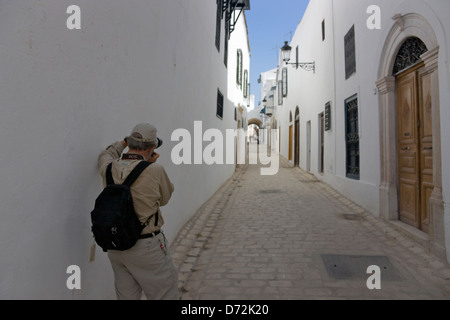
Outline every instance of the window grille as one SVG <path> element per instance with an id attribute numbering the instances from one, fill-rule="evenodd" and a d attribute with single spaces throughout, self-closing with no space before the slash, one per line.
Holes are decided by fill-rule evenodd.
<path id="1" fill-rule="evenodd" d="M 358 101 L 357 96 L 353 96 L 347 100 L 345 104 L 346 118 L 346 174 L 348 178 L 358 180 L 360 179 L 360 152 L 359 129 L 358 106 Z"/>
<path id="2" fill-rule="evenodd" d="M 330 131 L 331 129 L 331 103 L 329 102 L 327 102 L 325 106 L 325 131 Z"/>
<path id="3" fill-rule="evenodd" d="M 345 36 L 344 40 L 345 44 L 345 67 L 346 79 L 348 79 L 352 74 L 356 73 L 356 62 L 355 41 L 355 31 L 354 24 L 349 31 Z"/>
<path id="4" fill-rule="evenodd" d="M 420 56 L 428 51 L 426 46 L 419 38 L 415 37 L 409 37 L 403 44 L 399 50 L 394 65 L 393 73 L 394 75 L 412 66 L 421 60 Z"/>
<path id="5" fill-rule="evenodd" d="M 221 119 L 223 119 L 223 111 L 224 97 L 222 93 L 218 89 L 217 98 L 217 108 L 216 115 Z"/>

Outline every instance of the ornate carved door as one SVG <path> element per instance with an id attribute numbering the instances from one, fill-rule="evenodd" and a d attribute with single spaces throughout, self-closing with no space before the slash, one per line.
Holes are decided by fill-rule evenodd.
<path id="1" fill-rule="evenodd" d="M 429 230 L 429 215 L 428 202 L 433 190 L 433 169 L 431 95 L 430 76 L 421 63 L 397 76 L 397 112 L 398 134 L 398 158 L 399 206 L 400 220 L 426 232 Z"/>
<path id="2" fill-rule="evenodd" d="M 420 150 L 420 182 L 421 204 L 421 229 L 427 233 L 429 230 L 429 200 L 434 189 L 433 178 L 433 139 L 432 112 L 431 73 L 423 69 L 418 71 L 419 87 L 419 117 L 420 125 L 419 134 L 420 142 L 419 146 Z"/>

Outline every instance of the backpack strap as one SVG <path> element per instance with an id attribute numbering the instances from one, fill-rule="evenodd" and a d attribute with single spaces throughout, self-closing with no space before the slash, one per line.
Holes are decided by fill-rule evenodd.
<path id="1" fill-rule="evenodd" d="M 110 163 L 107 168 L 106 173 L 106 179 L 107 185 L 113 185 L 115 184 L 112 174 L 112 163 Z"/>
<path id="2" fill-rule="evenodd" d="M 128 186 L 129 188 L 139 176 L 151 163 L 146 161 L 141 161 L 133 170 L 126 179 L 123 184 Z M 155 226 L 159 225 L 158 224 L 159 211 L 158 210 L 155 214 L 150 216 L 144 224 L 142 224 L 142 229 L 144 229 L 149 223 L 152 217 L 155 215 Z"/>
<path id="3" fill-rule="evenodd" d="M 159 211 L 157 211 L 157 212 L 149 217 L 146 222 L 142 225 L 143 227 L 143 229 L 149 225 L 150 221 L 154 215 L 155 217 L 155 221 L 154 226 L 157 227 L 158 225 Z"/>
<path id="4" fill-rule="evenodd" d="M 132 185 L 139 176 L 151 163 L 146 161 L 141 161 L 133 170 L 128 176 L 124 182 L 123 185 L 127 185 L 129 187 Z"/>
<path id="5" fill-rule="evenodd" d="M 140 175 L 147 167 L 151 165 L 151 163 L 146 161 L 141 161 L 133 170 L 128 176 L 124 182 L 123 185 L 127 185 L 129 187 L 135 182 Z M 114 180 L 112 176 L 112 163 L 110 163 L 107 168 L 106 175 L 106 177 L 108 185 L 110 185 L 114 184 Z M 158 224 L 159 212 L 158 210 L 155 214 L 150 216 L 147 220 L 142 226 L 144 228 L 148 225 L 152 217 L 155 216 L 155 226 L 159 225 Z"/>

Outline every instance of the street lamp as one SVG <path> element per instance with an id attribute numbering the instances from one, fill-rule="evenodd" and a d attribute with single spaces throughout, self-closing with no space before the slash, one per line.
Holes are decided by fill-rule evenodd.
<path id="1" fill-rule="evenodd" d="M 313 71 L 315 74 L 315 62 L 307 62 L 309 63 L 302 62 L 298 62 L 297 57 L 296 58 L 297 61 L 294 63 L 289 63 L 291 54 L 292 48 L 293 47 L 289 46 L 287 41 L 285 41 L 285 45 L 281 48 L 281 52 L 283 60 L 287 65 L 292 65 L 296 67 L 296 69 L 301 68 L 307 71 Z"/>

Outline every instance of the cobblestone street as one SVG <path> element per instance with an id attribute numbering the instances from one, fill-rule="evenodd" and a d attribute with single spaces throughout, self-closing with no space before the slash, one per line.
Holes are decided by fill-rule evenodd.
<path id="1" fill-rule="evenodd" d="M 234 175 L 198 212 L 184 227 L 171 245 L 175 263 L 179 267 L 180 285 L 183 300 L 276 300 L 333 299 L 450 299 L 450 266 L 430 253 L 426 249 L 387 223 L 374 217 L 313 176 L 299 169 L 291 167 L 285 159 L 281 159 L 279 173 L 275 176 L 261 176 L 259 165 L 249 165 L 239 168 Z M 357 273 L 344 279 L 335 277 L 325 266 L 325 255 L 338 255 L 388 258 L 393 270 L 381 269 L 381 290 L 369 290 L 366 283 L 370 275 L 366 273 L 367 265 L 359 269 Z M 330 267 L 342 267 L 336 263 Z"/>

